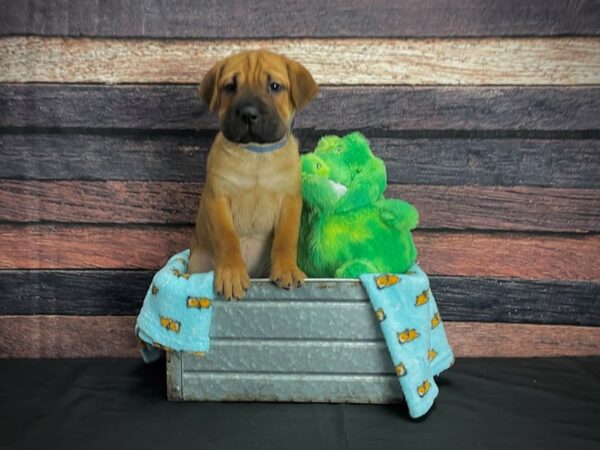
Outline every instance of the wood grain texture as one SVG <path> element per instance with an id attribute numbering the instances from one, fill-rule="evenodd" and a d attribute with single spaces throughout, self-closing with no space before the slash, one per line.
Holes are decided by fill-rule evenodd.
<path id="1" fill-rule="evenodd" d="M 91 226 L 39 225 L 18 227 L 0 224 L 0 269 L 141 269 L 158 270 L 169 257 L 185 248 L 189 248 L 189 241 L 193 232 L 193 226 L 152 228 L 120 228 Z"/>
<path id="2" fill-rule="evenodd" d="M 262 40 L 196 41 L 77 39 L 26 37 L 0 38 L 0 82 L 101 83 L 199 83 L 203 75 L 218 61 L 231 54 L 250 49 L 265 48 L 302 62 L 321 85 L 571 85 L 600 84 L 600 38 L 528 38 L 396 40 L 384 39 L 311 39 L 266 41 Z"/>
<path id="3" fill-rule="evenodd" d="M 450 320 L 489 322 L 506 322 L 587 325 L 594 326 L 600 325 L 600 283 L 576 281 L 537 281 L 472 277 L 431 276 L 431 287 L 445 319 Z M 37 314 L 88 315 L 128 315 L 138 313 L 155 271 L 121 270 L 16 270 L 12 271 L 0 271 L 0 283 L 3 287 L 4 298 L 0 306 L 0 315 L 33 315 Z"/>
<path id="4" fill-rule="evenodd" d="M 386 195 L 392 198 L 402 198 L 414 204 L 420 212 L 420 228 L 482 229 L 528 231 L 596 232 L 600 229 L 598 217 L 600 209 L 600 196 L 598 190 L 586 189 L 567 189 L 520 187 L 502 188 L 470 186 L 435 186 L 393 185 L 388 187 Z"/>
<path id="5" fill-rule="evenodd" d="M 139 356 L 140 345 L 134 333 L 135 317 L 90 317 L 32 316 L 28 317 L 18 316 L 0 316 L 0 358 L 68 358 L 91 357 L 134 357 Z"/>
<path id="6" fill-rule="evenodd" d="M 391 196 L 409 200 L 421 211 L 421 228 L 415 235 L 422 266 L 431 276 L 431 284 L 447 324 L 448 335 L 458 356 L 519 356 L 600 355 L 600 233 L 600 216 L 600 0 L 559 1 L 451 0 L 442 3 L 426 0 L 325 2 L 316 14 L 307 0 L 283 0 L 278 4 L 232 0 L 173 3 L 169 0 L 44 1 L 0 2 L 0 226 L 0 357 L 139 356 L 132 325 L 153 274 L 168 256 L 187 246 L 203 180 L 207 151 L 218 123 L 196 97 L 195 86 L 214 61 L 244 48 L 267 47 L 304 62 L 322 86 L 318 99 L 299 115 L 296 125 L 305 150 L 313 147 L 319 135 L 360 129 L 370 137 L 376 154 L 387 161 Z"/>
<path id="7" fill-rule="evenodd" d="M 389 184 L 475 185 L 500 186 L 529 185 L 555 187 L 600 188 L 600 140 L 585 139 L 569 140 L 552 139 L 406 138 L 381 136 L 375 131 L 367 134 L 374 153 L 386 162 Z M 0 133 L 0 151 L 11 163 L 0 166 L 0 178 L 70 180 L 114 180 L 201 181 L 204 177 L 206 160 L 215 132 L 149 134 L 142 132 L 128 132 L 116 134 L 90 133 L 4 133 Z M 314 148 L 320 135 L 302 130 L 298 135 L 303 152 Z"/>
<path id="8" fill-rule="evenodd" d="M 134 334 L 135 318 L 130 316 L 117 317 L 37 316 L 0 316 L 0 358 L 42 358 L 119 357 L 140 357 L 139 344 Z M 581 356 L 600 355 L 600 327 L 549 326 L 544 325 L 446 322 L 445 328 L 455 356 L 460 358 L 491 357 Z"/>
<path id="9" fill-rule="evenodd" d="M 104 0 L 100 2 L 58 0 L 51 2 L 40 0 L 12 1 L 1 0 L 0 35 L 22 34 L 81 36 L 232 38 L 279 37 L 342 37 L 365 36 L 371 37 L 490 36 L 557 35 L 571 34 L 584 35 L 599 35 L 600 6 L 597 0 L 569 1 L 549 0 L 453 0 L 441 2 L 430 0 L 415 0 L 333 1 L 320 3 L 318 12 L 314 11 L 314 3 L 307 0 L 280 0 L 274 8 L 270 2 L 245 2 L 241 0 L 178 2 L 171 0 Z"/>
<path id="10" fill-rule="evenodd" d="M 572 356 L 597 355 L 600 353 L 600 327 L 582 327 L 531 325 L 457 323 L 446 323 L 446 329 L 449 341 L 456 356 L 461 357 L 511 357 Z"/>
<path id="11" fill-rule="evenodd" d="M 90 223 L 151 223 L 190 224 L 194 223 L 202 187 L 201 183 L 143 182 L 122 182 L 118 181 L 100 182 L 71 182 L 67 181 L 45 182 L 36 182 L 12 180 L 2 180 L 0 184 L 0 220 L 14 222 L 33 222 L 48 221 Z"/>
<path id="12" fill-rule="evenodd" d="M 316 100 L 298 115 L 295 128 L 329 132 L 336 130 L 593 130 L 600 129 L 600 87 L 419 87 L 385 86 L 381 87 L 324 87 Z M 206 108 L 195 95 L 195 86 L 179 85 L 98 86 L 92 85 L 0 84 L 0 127 L 184 130 L 217 129 L 216 118 L 208 114 Z"/>
<path id="13" fill-rule="evenodd" d="M 405 199 L 414 204 L 421 213 L 420 229 L 462 229 L 573 232 L 600 232 L 600 191 L 593 189 L 571 189 L 520 187 L 505 188 L 474 186 L 390 185 L 387 192 L 388 197 Z M 201 183 L 157 182 L 136 182 L 34 181 L 0 180 L 0 222 L 69 222 L 99 224 L 190 224 L 194 222 L 202 187 Z"/>
<path id="14" fill-rule="evenodd" d="M 509 277 L 525 279 L 600 281 L 600 235 L 564 236 L 545 236 L 505 233 L 445 233 L 421 231 L 417 230 L 413 235 L 419 252 L 419 264 L 430 275 Z M 170 256 L 188 247 L 193 230 L 193 226 L 161 227 L 129 227 L 125 228 L 111 227 L 61 225 L 32 225 L 26 226 L 0 225 L 0 269 L 137 269 L 158 270 Z"/>
<path id="15" fill-rule="evenodd" d="M 600 312 L 595 311 L 600 305 L 600 283 L 594 282 L 528 281 L 510 279 L 435 276 L 430 278 L 431 288 L 444 316 L 449 320 L 492 322 L 514 322 L 585 325 L 596 326 L 600 325 Z"/>
<path id="16" fill-rule="evenodd" d="M 427 274 L 436 275 L 499 277 L 508 277 L 528 279 L 600 281 L 600 235 L 574 237 L 526 235 L 516 235 L 512 233 L 441 233 L 417 231 L 414 236 L 416 246 L 419 252 L 418 261 Z"/>
<path id="17" fill-rule="evenodd" d="M 0 151 L 11 163 L 0 166 L 0 178 L 28 179 L 79 180 L 132 180 L 201 181 L 205 173 L 206 158 L 217 131 L 212 131 L 205 133 L 182 133 L 150 134 L 144 131 L 109 134 L 101 133 L 82 134 L 65 132 L 47 133 L 3 133 L 0 129 Z"/>

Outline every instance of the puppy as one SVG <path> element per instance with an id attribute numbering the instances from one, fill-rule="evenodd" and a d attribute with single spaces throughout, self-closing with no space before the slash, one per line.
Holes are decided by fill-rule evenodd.
<path id="1" fill-rule="evenodd" d="M 241 299 L 249 285 L 249 277 L 270 277 L 278 286 L 288 289 L 301 285 L 306 276 L 297 266 L 297 245 L 302 204 L 301 195 L 301 171 L 297 139 L 290 133 L 295 114 L 316 96 L 318 87 L 311 75 L 302 65 L 285 57 L 266 51 L 250 51 L 234 55 L 214 65 L 204 77 L 199 88 L 199 95 L 219 117 L 220 128 L 208 156 L 205 182 L 196 219 L 195 231 L 191 241 L 189 273 L 215 271 L 215 291 L 227 299 Z"/>

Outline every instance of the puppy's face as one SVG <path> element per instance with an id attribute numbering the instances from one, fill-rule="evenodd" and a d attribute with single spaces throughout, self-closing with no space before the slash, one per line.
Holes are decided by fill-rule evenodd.
<path id="1" fill-rule="evenodd" d="M 227 139 L 237 143 L 271 143 L 282 139 L 290 129 L 295 112 L 300 109 L 316 96 L 318 87 L 311 75 L 302 65 L 285 57 L 266 51 L 252 51 L 236 54 L 214 65 L 205 76 L 199 88 L 199 94 L 209 106 L 212 111 L 218 112 L 221 130 Z"/>

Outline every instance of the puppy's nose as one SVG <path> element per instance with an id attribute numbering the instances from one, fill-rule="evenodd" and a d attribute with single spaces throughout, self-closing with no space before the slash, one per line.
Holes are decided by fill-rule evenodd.
<path id="1" fill-rule="evenodd" d="M 260 110 L 256 107 L 251 105 L 247 105 L 242 107 L 237 110 L 237 114 L 242 120 L 248 124 L 252 124 L 256 122 L 260 117 Z"/>

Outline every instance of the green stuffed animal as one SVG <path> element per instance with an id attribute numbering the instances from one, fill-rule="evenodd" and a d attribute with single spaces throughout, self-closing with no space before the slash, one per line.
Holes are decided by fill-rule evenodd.
<path id="1" fill-rule="evenodd" d="M 374 156 L 367 140 L 362 134 L 356 132 L 342 137 L 327 136 L 320 139 L 314 152 L 302 156 L 302 190 L 303 204 L 298 251 L 298 264 L 309 277 L 325 278 L 329 277 L 344 278 L 356 278 L 363 273 L 404 273 L 414 264 L 417 252 L 410 231 L 417 226 L 419 218 L 417 209 L 403 200 L 385 199 L 383 195 L 387 185 L 386 167 L 382 160 Z"/>

